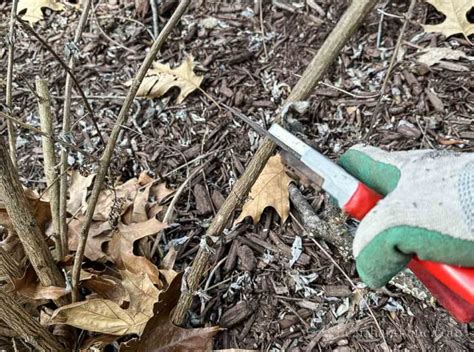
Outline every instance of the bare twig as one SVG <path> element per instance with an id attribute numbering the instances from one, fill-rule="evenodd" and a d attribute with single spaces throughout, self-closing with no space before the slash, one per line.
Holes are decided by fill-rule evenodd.
<path id="1" fill-rule="evenodd" d="M 44 157 L 44 170 L 46 178 L 50 202 L 54 238 L 56 242 L 57 256 L 58 260 L 62 259 L 65 253 L 62 241 L 59 238 L 60 229 L 59 210 L 59 183 L 57 178 L 58 174 L 56 168 L 57 166 L 53 140 L 44 136 L 42 138 L 42 145 Z M 48 135 L 53 135 L 53 127 L 51 109 L 51 105 L 48 88 L 48 84 L 46 80 L 36 77 L 36 91 L 39 98 L 38 102 L 40 122 L 42 131 Z"/>
<path id="2" fill-rule="evenodd" d="M 69 149 L 66 147 L 61 150 L 60 192 L 59 201 L 59 232 L 61 244 L 65 254 L 68 252 L 67 233 L 68 227 L 66 222 L 67 214 L 67 205 L 68 181 L 67 170 L 69 169 L 68 160 Z M 67 74 L 65 85 L 63 115 L 62 132 L 63 136 L 69 135 L 71 132 L 71 112 L 72 76 Z M 87 21 L 88 16 L 92 0 L 86 0 L 83 5 L 83 10 L 74 37 L 74 45 L 77 45 L 81 38 L 83 30 Z M 71 72 L 74 72 L 75 66 L 75 59 L 73 54 L 69 61 L 69 68 Z"/>
<path id="3" fill-rule="evenodd" d="M 172 318 L 174 324 L 181 325 L 184 321 L 185 317 L 208 263 L 210 252 L 208 246 L 213 244 L 212 237 L 220 235 L 224 229 L 234 211 L 246 196 L 275 149 L 273 142 L 267 137 L 258 149 L 242 175 L 236 183 L 226 200 L 217 213 L 206 233 L 207 246 L 200 246 L 189 274 L 186 279 L 188 290 L 182 293 Z M 364 20 L 366 16 L 377 3 L 377 0 L 353 0 L 351 4 L 316 54 L 293 89 L 286 102 L 293 102 L 303 100 L 309 96 L 312 90 L 326 72 L 327 68 L 331 65 L 341 49 Z M 282 117 L 277 117 L 278 122 Z"/>
<path id="4" fill-rule="evenodd" d="M 369 130 L 365 138 L 368 140 L 373 132 L 374 126 L 380 111 L 382 105 L 381 103 L 385 95 L 385 91 L 393 69 L 395 65 L 398 55 L 399 50 L 403 42 L 403 38 L 408 24 L 412 16 L 414 7 L 416 4 L 416 0 L 411 0 L 409 7 L 405 16 L 405 20 L 402 27 L 393 53 L 391 59 L 390 63 L 381 88 L 379 97 L 372 116 L 370 121 Z"/>
<path id="5" fill-rule="evenodd" d="M 39 129 L 27 124 L 16 118 L 8 115 L 4 113 L 0 112 L 0 117 L 10 120 L 22 128 L 24 128 L 42 136 L 50 139 L 64 147 L 66 147 L 84 155 L 84 156 L 93 161 L 98 162 L 99 160 L 98 158 L 87 152 L 77 146 L 43 132 Z"/>
<path id="6" fill-rule="evenodd" d="M 158 11 L 157 0 L 149 0 L 152 11 L 153 29 L 153 35 L 154 39 L 156 39 L 159 33 L 159 22 Z"/>
<path id="7" fill-rule="evenodd" d="M 16 17 L 18 21 L 25 30 L 36 38 L 53 56 L 57 61 L 66 71 L 73 81 L 78 91 L 81 96 L 89 115 L 91 120 L 102 143 L 105 144 L 105 141 L 95 118 L 95 116 L 87 98 L 79 83 L 77 79 L 64 61 L 54 50 L 35 30 L 19 17 Z"/>
<path id="8" fill-rule="evenodd" d="M 260 27 L 262 39 L 263 46 L 265 57 L 265 59 L 268 59 L 268 54 L 266 45 L 265 40 L 265 32 L 263 16 L 263 8 L 262 4 L 263 0 L 258 0 L 259 12 Z"/>
<path id="9" fill-rule="evenodd" d="M 2 320 L 25 341 L 34 346 L 36 351 L 65 351 L 64 346 L 60 344 L 56 337 L 52 334 L 26 311 L 13 297 L 2 289 L 0 289 L 0 319 Z"/>
<path id="10" fill-rule="evenodd" d="M 92 191 L 90 196 L 83 226 L 81 229 L 80 238 L 76 254 L 72 273 L 73 297 L 73 301 L 78 301 L 78 285 L 81 265 L 87 240 L 88 234 L 92 219 L 102 186 L 106 176 L 117 140 L 123 125 L 127 123 L 129 110 L 132 104 L 138 90 L 145 76 L 156 57 L 161 47 L 189 5 L 191 0 L 182 0 L 154 43 L 144 60 L 136 76 L 133 80 L 113 128 L 102 156 L 98 171 L 94 182 Z"/>
<path id="11" fill-rule="evenodd" d="M 15 40 L 15 22 L 16 14 L 17 10 L 18 0 L 13 0 L 12 4 L 10 22 L 8 41 L 8 62 L 7 66 L 6 89 L 6 102 L 7 112 L 12 115 L 13 113 L 13 99 L 12 95 L 13 77 L 14 52 Z M 16 138 L 15 133 L 14 126 L 11 120 L 7 120 L 8 138 L 10 157 L 14 166 L 17 167 L 16 150 Z"/>
<path id="12" fill-rule="evenodd" d="M 175 205 L 181 194 L 186 188 L 188 183 L 202 170 L 203 170 L 205 166 L 209 164 L 210 161 L 215 158 L 212 158 L 197 167 L 186 179 L 180 186 L 176 191 L 171 202 L 170 203 L 166 212 L 163 219 L 163 223 L 168 223 L 171 219 L 174 209 Z M 160 231 L 155 238 L 150 254 L 151 259 L 155 253 L 157 249 L 162 236 L 163 231 Z"/>

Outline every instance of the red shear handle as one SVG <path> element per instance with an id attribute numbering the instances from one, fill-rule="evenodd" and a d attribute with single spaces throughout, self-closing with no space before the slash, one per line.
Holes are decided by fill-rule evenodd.
<path id="1" fill-rule="evenodd" d="M 474 268 L 466 268 L 447 264 L 421 260 L 415 257 L 410 262 L 408 266 L 441 304 L 457 319 L 462 322 L 469 322 L 474 320 Z M 383 197 L 362 183 L 359 183 L 356 190 L 347 203 L 343 206 L 343 210 L 349 215 L 358 220 L 362 220 L 365 216 L 378 202 Z"/>
<path id="2" fill-rule="evenodd" d="M 410 269 L 424 285 L 428 288 L 431 293 L 439 302 L 445 308 L 459 321 L 464 323 L 468 323 L 474 320 L 474 304 L 470 301 L 463 299 L 473 295 L 471 285 L 471 292 L 464 292 L 463 296 L 457 294 L 462 292 L 447 286 L 437 279 L 437 275 L 446 270 L 445 274 L 450 282 L 454 278 L 461 279 L 453 282 L 454 287 L 463 284 L 472 283 L 474 268 L 458 268 L 444 264 L 427 261 L 421 261 L 415 256 L 408 265 Z M 433 265 L 441 267 L 433 276 Z M 459 278 L 459 274 L 463 275 L 464 270 L 466 275 L 464 278 Z M 466 272 L 471 270 L 471 276 Z M 459 270 L 453 272 L 453 268 Z M 454 274 L 451 278 L 449 274 Z M 430 271 L 426 270 L 430 267 Z"/>
<path id="3" fill-rule="evenodd" d="M 349 200 L 343 207 L 343 211 L 354 218 L 358 220 L 362 220 L 365 216 L 383 197 L 379 194 L 368 187 L 364 183 L 359 182 L 356 190 L 353 194 Z"/>

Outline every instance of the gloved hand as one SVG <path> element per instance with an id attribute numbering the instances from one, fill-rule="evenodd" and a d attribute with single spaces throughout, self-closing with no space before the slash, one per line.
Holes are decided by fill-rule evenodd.
<path id="1" fill-rule="evenodd" d="M 444 151 L 423 150 L 404 152 L 386 152 L 374 147 L 354 146 L 341 156 L 340 165 L 358 179 L 374 190 L 385 196 L 362 220 L 355 236 L 353 247 L 358 272 L 362 280 L 369 286 L 374 288 L 383 286 L 395 275 L 406 266 L 415 253 L 421 260 L 428 260 L 474 268 L 474 153 L 452 153 Z"/>

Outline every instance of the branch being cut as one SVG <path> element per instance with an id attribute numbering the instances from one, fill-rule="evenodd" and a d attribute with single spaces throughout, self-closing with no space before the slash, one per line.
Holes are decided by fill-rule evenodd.
<path id="1" fill-rule="evenodd" d="M 286 102 L 289 103 L 306 99 L 310 95 L 312 90 L 322 77 L 333 62 L 343 47 L 364 20 L 366 16 L 373 8 L 377 4 L 377 0 L 353 0 L 351 4 L 316 54 L 293 89 Z M 237 182 L 212 222 L 206 234 L 208 245 L 212 245 L 211 236 L 216 236 L 221 234 L 236 208 L 246 196 L 275 149 L 274 145 L 269 138 L 265 138 L 244 172 Z M 210 255 L 209 246 L 202 245 L 199 249 L 190 272 L 187 278 L 187 291 L 182 294 L 173 315 L 173 322 L 178 325 L 183 324 L 187 311 L 191 305 L 194 294 L 198 288 L 200 281 L 207 266 Z M 281 117 L 277 117 L 276 122 L 280 121 Z"/>
<path id="2" fill-rule="evenodd" d="M 156 57 L 161 47 L 191 2 L 191 0 L 182 0 L 154 43 L 144 60 L 136 76 L 133 80 L 115 123 L 104 151 L 100 162 L 98 171 L 94 182 L 85 217 L 84 224 L 81 230 L 79 243 L 76 253 L 72 274 L 72 280 L 73 292 L 72 290 L 73 301 L 78 301 L 78 287 L 80 270 L 89 231 L 92 219 L 102 186 L 104 182 L 110 163 L 122 126 L 126 124 L 130 107 L 145 76 Z"/>

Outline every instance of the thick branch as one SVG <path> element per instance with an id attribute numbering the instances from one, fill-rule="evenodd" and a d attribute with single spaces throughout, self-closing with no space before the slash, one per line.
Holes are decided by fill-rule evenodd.
<path id="1" fill-rule="evenodd" d="M 0 276 L 6 276 L 11 281 L 16 278 L 20 278 L 22 275 L 19 265 L 13 257 L 6 251 L 0 245 Z"/>
<path id="2" fill-rule="evenodd" d="M 78 301 L 78 285 L 81 265 L 92 219 L 102 186 L 104 182 L 121 128 L 127 123 L 129 110 L 140 86 L 145 76 L 156 57 L 161 47 L 189 5 L 191 0 L 182 0 L 168 22 L 163 29 L 158 37 L 154 42 L 131 85 L 114 126 L 100 162 L 99 167 L 88 203 L 84 224 L 81 230 L 81 236 L 75 258 L 72 275 L 73 295 L 73 301 Z"/>
<path id="3" fill-rule="evenodd" d="M 44 136 L 42 138 L 42 144 L 44 159 L 44 170 L 46 178 L 51 209 L 53 230 L 56 243 L 58 259 L 62 259 L 65 253 L 63 245 L 59 239 L 59 226 L 60 222 L 59 217 L 59 184 L 57 178 L 58 174 L 56 170 L 56 159 L 53 140 Z M 38 104 L 41 129 L 44 133 L 50 136 L 54 134 L 51 109 L 51 103 L 49 94 L 47 81 L 38 77 L 36 80 L 36 90 L 38 98 Z"/>
<path id="4" fill-rule="evenodd" d="M 51 333 L 36 320 L 22 307 L 13 299 L 11 295 L 0 289 L 0 319 L 28 343 L 34 346 L 39 351 L 65 351 L 65 349 Z"/>
<path id="5" fill-rule="evenodd" d="M 4 202 L 8 214 L 15 230 L 19 238 L 22 243 L 26 254 L 38 276 L 40 281 L 43 286 L 55 286 L 64 287 L 64 280 L 54 261 L 45 239 L 37 224 L 36 220 L 32 213 L 27 201 L 17 173 L 10 159 L 4 140 L 0 136 L 0 196 Z"/>
<path id="6" fill-rule="evenodd" d="M 292 102 L 303 100 L 309 96 L 314 87 L 323 76 L 344 45 L 351 37 L 377 2 L 376 0 L 354 0 L 351 4 L 312 60 L 293 89 L 287 101 Z M 244 172 L 237 182 L 211 224 L 207 232 L 207 236 L 215 236 L 220 234 L 224 229 L 235 209 L 246 196 L 269 158 L 276 148 L 269 138 L 265 138 Z M 190 273 L 187 279 L 188 291 L 182 294 L 173 315 L 174 323 L 180 325 L 184 322 L 186 312 L 191 305 L 193 296 L 198 287 L 207 264 L 210 255 L 201 247 L 195 259 Z"/>

